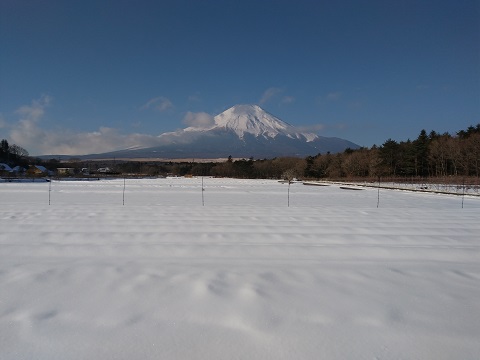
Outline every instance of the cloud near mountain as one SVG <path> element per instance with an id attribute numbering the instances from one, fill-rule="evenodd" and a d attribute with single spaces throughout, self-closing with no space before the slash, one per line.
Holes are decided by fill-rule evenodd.
<path id="1" fill-rule="evenodd" d="M 183 120 L 184 124 L 190 127 L 199 128 L 206 128 L 210 127 L 215 124 L 214 117 L 204 112 L 195 113 L 193 112 L 187 112 Z"/>
<path id="2" fill-rule="evenodd" d="M 183 121 L 187 127 L 173 132 L 164 133 L 159 136 L 139 133 L 125 134 L 116 129 L 108 127 L 101 127 L 97 130 L 89 132 L 77 132 L 66 129 L 47 130 L 41 127 L 41 120 L 52 100 L 50 97 L 45 96 L 29 105 L 23 106 L 16 112 L 21 119 L 13 123 L 1 118 L 2 128 L 9 132 L 8 140 L 27 149 L 32 155 L 100 157 L 147 158 L 214 158 L 231 156 L 238 157 L 251 157 L 260 158 L 282 156 L 305 156 L 319 153 L 343 151 L 346 147 L 355 148 L 359 146 L 346 140 L 335 138 L 322 137 L 315 134 L 319 128 L 305 128 L 295 127 L 270 114 L 257 105 L 235 105 L 215 117 L 203 112 L 198 113 L 188 112 Z"/>
<path id="3" fill-rule="evenodd" d="M 164 133 L 158 136 L 158 144 L 150 147 L 142 145 L 118 151 L 87 156 L 101 158 L 109 157 L 126 158 L 219 158 L 228 156 L 250 158 L 248 157 L 265 158 L 284 156 L 305 156 L 328 152 L 339 152 L 349 148 L 358 148 L 359 146 L 344 139 L 336 138 L 322 137 L 310 132 L 303 132 L 299 129 L 270 114 L 257 105 L 237 105 L 230 108 L 213 118 L 204 113 L 196 114 L 191 113 L 187 114 L 185 122 L 189 127 L 177 131 Z"/>

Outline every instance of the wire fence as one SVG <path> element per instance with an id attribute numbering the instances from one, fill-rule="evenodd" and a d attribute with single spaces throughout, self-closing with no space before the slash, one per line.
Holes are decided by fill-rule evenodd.
<path id="1" fill-rule="evenodd" d="M 35 179 L 36 186 L 27 186 L 21 192 L 27 196 L 13 195 L 21 189 L 5 184 L 0 187 L 0 203 L 47 203 L 51 205 L 69 204 L 74 205 L 99 205 L 110 204 L 133 205 L 158 205 L 191 206 L 198 205 L 205 206 L 262 204 L 266 206 L 334 206 L 348 202 L 353 197 L 368 203 L 384 206 L 382 190 L 399 190 L 413 192 L 437 193 L 462 196 L 462 209 L 465 196 L 480 197 L 480 178 L 423 178 L 401 177 L 382 177 L 375 179 L 348 179 L 313 181 L 308 182 L 294 181 L 295 186 L 292 195 L 289 181 L 279 181 L 283 186 L 273 189 L 271 180 L 259 180 L 253 184 L 241 179 L 229 179 L 225 182 L 217 178 L 182 178 L 130 179 L 117 177 L 99 181 L 72 179 L 59 180 L 55 179 Z M 301 184 L 331 186 L 342 190 L 327 192 L 303 186 Z M 355 193 L 342 191 L 368 189 L 375 191 L 375 196 L 369 191 Z"/>
<path id="2" fill-rule="evenodd" d="M 441 177 L 387 176 L 389 177 L 371 178 L 360 177 L 356 178 L 332 178 L 322 179 L 318 181 L 319 183 L 326 182 L 345 184 L 351 184 L 369 187 L 377 187 L 404 190 L 434 192 L 450 194 L 461 194 L 476 195 L 480 196 L 480 177 L 467 177 L 453 176 Z M 52 180 L 61 181 L 92 181 L 122 179 L 154 179 L 159 177 L 125 176 L 104 176 L 72 177 L 29 177 L 25 176 L 19 177 L 7 176 L 0 178 L 0 182 L 43 182 Z"/>
<path id="3" fill-rule="evenodd" d="M 328 181 L 345 184 L 353 184 L 368 187 L 377 187 L 389 189 L 415 191 L 462 195 L 464 194 L 469 195 L 480 196 L 480 177 L 475 177 L 402 177 L 394 177 L 366 178 L 334 179 Z"/>

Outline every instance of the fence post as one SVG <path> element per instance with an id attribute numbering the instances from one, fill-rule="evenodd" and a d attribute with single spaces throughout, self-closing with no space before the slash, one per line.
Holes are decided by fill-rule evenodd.
<path id="1" fill-rule="evenodd" d="M 125 205 L 125 194 L 126 180 L 124 175 L 123 193 L 123 200 L 122 204 Z"/>
<path id="2" fill-rule="evenodd" d="M 290 185 L 291 181 L 289 179 L 288 184 L 287 199 L 287 207 L 289 207 L 289 203 L 290 189 Z"/>
<path id="3" fill-rule="evenodd" d="M 202 196 L 202 206 L 204 206 L 204 190 L 205 192 L 204 185 L 204 177 L 202 176 L 201 188 Z"/>
<path id="4" fill-rule="evenodd" d="M 51 205 L 51 178 L 48 179 L 49 185 L 49 191 L 48 189 L 49 193 L 49 195 L 48 202 L 49 200 L 49 205 Z"/>
<path id="5" fill-rule="evenodd" d="M 377 198 L 377 208 L 379 207 L 380 193 L 380 176 L 378 176 L 378 183 Z"/>

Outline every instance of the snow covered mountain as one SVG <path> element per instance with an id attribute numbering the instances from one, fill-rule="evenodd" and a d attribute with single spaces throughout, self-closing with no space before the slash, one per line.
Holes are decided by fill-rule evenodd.
<path id="1" fill-rule="evenodd" d="M 282 156 L 297 156 L 301 157 L 329 152 L 333 153 L 342 151 L 348 148 L 356 149 L 360 146 L 343 139 L 322 137 L 312 133 L 305 133 L 267 112 L 257 105 L 237 105 L 230 108 L 213 118 L 214 122 L 210 126 L 202 127 L 190 127 L 173 132 L 164 133 L 158 136 L 159 143 L 156 147 L 128 149 L 105 154 L 99 154 L 98 157 L 114 156 L 120 158 L 222 158 L 227 156 L 246 158 L 268 158 Z"/>
<path id="2" fill-rule="evenodd" d="M 287 123 L 268 113 L 257 105 L 236 105 L 220 114 L 215 117 L 215 126 L 210 129 L 220 128 L 227 130 L 232 130 L 237 134 L 240 139 L 243 139 L 246 133 L 254 135 L 256 137 L 261 136 L 265 138 L 274 138 L 279 134 L 284 135 L 290 138 L 295 138 L 300 140 L 311 141 L 319 137 L 317 135 L 308 133 L 299 133 L 294 127 Z"/>

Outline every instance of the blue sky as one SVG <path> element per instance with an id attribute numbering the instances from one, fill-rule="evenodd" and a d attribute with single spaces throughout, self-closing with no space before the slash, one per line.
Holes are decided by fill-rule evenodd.
<path id="1" fill-rule="evenodd" d="M 32 154 L 80 154 L 113 150 L 134 145 L 139 142 L 154 144 L 157 135 L 203 121 L 236 104 L 258 104 L 272 114 L 293 125 L 322 135 L 345 138 L 363 146 L 380 145 L 389 138 L 396 140 L 415 139 L 422 129 L 453 133 L 480 122 L 480 4 L 478 0 L 333 1 L 299 0 L 293 1 L 273 0 L 131 1 L 1 0 L 0 8 L 0 137 L 25 148 Z"/>

